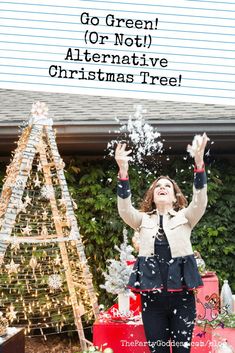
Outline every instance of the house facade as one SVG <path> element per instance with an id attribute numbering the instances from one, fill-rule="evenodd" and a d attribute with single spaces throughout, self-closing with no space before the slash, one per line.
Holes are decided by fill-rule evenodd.
<path id="1" fill-rule="evenodd" d="M 49 116 L 53 118 L 55 128 L 57 132 L 57 141 L 61 155 L 66 159 L 73 155 L 87 157 L 102 158 L 105 154 L 107 143 L 118 136 L 117 132 L 122 124 L 126 123 L 129 117 L 134 115 L 137 106 L 141 105 L 145 111 L 144 117 L 147 122 L 161 133 L 161 137 L 164 141 L 164 153 L 176 155 L 184 154 L 187 144 L 191 142 L 194 135 L 206 131 L 212 142 L 212 151 L 214 155 L 227 158 L 235 161 L 235 106 L 218 105 L 184 102 L 178 102 L 154 100 L 96 96 L 79 94 L 78 95 L 46 92 L 36 92 L 16 90 L 0 90 L 0 161 L 8 160 L 18 138 L 19 128 L 29 117 L 32 104 L 37 101 L 45 102 L 49 109 Z"/>

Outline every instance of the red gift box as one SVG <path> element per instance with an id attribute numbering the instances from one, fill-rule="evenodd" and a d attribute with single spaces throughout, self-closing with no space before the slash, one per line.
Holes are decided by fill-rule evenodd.
<path id="1" fill-rule="evenodd" d="M 95 346 L 102 347 L 111 347 L 115 353 L 150 353 L 145 337 L 143 325 L 139 314 L 141 308 L 140 299 L 140 295 L 136 295 L 136 299 L 130 299 L 130 307 L 131 313 L 130 317 L 126 317 L 118 316 L 118 305 L 114 304 L 108 311 L 102 314 L 98 320 L 94 323 L 93 330 L 93 342 Z M 197 316 L 212 321 L 218 312 L 218 306 L 219 290 L 217 275 L 213 274 L 203 278 L 204 286 L 198 290 L 196 297 L 197 301 L 196 307 L 197 309 Z M 208 325 L 204 331 L 203 327 L 195 326 L 191 346 L 191 353 L 214 353 L 217 345 L 218 345 L 218 332 L 222 338 L 223 337 L 227 338 L 228 343 L 235 346 L 235 341 L 234 329 L 227 329 L 217 328 L 212 330 Z"/>

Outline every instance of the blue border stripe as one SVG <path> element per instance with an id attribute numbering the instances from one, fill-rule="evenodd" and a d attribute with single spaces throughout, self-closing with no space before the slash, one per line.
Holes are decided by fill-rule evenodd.
<path id="1" fill-rule="evenodd" d="M 165 5 L 149 4 L 126 2 L 114 1 L 112 0 L 112 4 L 126 5 L 137 6 L 141 6 L 159 8 L 170 8 L 181 9 L 198 10 L 202 10 L 206 11 L 211 10 L 209 11 L 229 12 L 235 12 L 235 9 L 234 11 L 221 9 L 208 8 L 204 8 L 180 6 Z M 21 3 L 15 2 L 5 1 L 1 1 L 1 3 L 17 5 L 26 5 L 43 7 L 62 8 L 75 9 L 79 9 L 82 8 L 77 6 L 53 5 L 35 3 L 29 3 L 19 2 Z M 86 0 L 86 2 L 99 3 L 106 3 L 110 4 L 110 1 L 100 0 L 99 1 L 95 0 Z"/>
<path id="2" fill-rule="evenodd" d="M 211 63 L 205 63 L 191 62 L 177 61 L 171 60 L 170 63 L 179 64 L 201 65 L 206 66 L 211 66 Z M 36 51 L 22 50 L 12 49 L 8 49 L 7 52 L 15 52 L 26 53 L 41 54 L 45 54 L 45 51 Z M 235 66 L 233 65 L 212 64 L 214 65 L 212 66 L 235 68 Z M 134 68 L 138 68 L 138 66 L 133 66 L 126 64 L 118 64 L 118 67 L 125 67 Z M 99 63 L 91 63 L 88 65 L 94 65 L 103 64 L 106 66 L 112 66 L 116 64 L 110 64 L 101 62 Z M 65 53 L 48 52 L 47 50 L 46 54 L 61 55 L 65 55 Z M 58 60 L 60 61 L 58 62 L 69 63 L 74 60 L 62 61 Z M 20 58 L 10 57 L 12 59 L 22 59 L 24 58 Z M 0 51 L 6 51 L 6 49 L 0 48 Z M 6 58 L 4 57 L 0 57 L 1 58 Z M 147 69 L 149 66 L 146 66 Z M 151 66 L 149 67 L 153 68 L 155 67 L 151 67 Z"/>
<path id="3" fill-rule="evenodd" d="M 54 40 L 54 39 L 65 40 L 78 41 L 82 41 L 82 39 L 73 38 L 69 38 L 53 37 L 35 35 L 21 34 L 2 33 L 0 33 L 0 34 L 6 36 L 4 35 L 19 37 L 39 38 L 44 38 Z M 209 50 L 206 46 L 205 48 L 201 47 L 196 47 L 173 45 L 168 45 L 168 47 L 175 48 L 179 48 L 192 49 L 207 50 L 220 51 L 222 50 L 219 48 L 209 48 Z M 235 52 L 235 49 L 223 49 L 222 51 L 231 52 Z M 161 47 L 161 46 L 165 47 L 167 45 L 162 45 L 156 44 L 158 45 L 153 45 L 151 46 Z M 210 43 L 209 41 L 206 42 Z M 114 49 L 115 51 L 117 50 L 115 49 Z M 222 43 L 224 43 L 223 41 Z"/>
<path id="4" fill-rule="evenodd" d="M 154 54 L 158 55 L 161 54 L 165 55 L 184 56 L 197 57 L 208 58 L 219 59 L 230 60 L 234 60 L 234 58 L 220 57 L 204 55 L 198 55 L 182 54 L 167 52 L 159 52 L 159 50 L 156 54 L 156 52 L 149 52 L 149 54 Z M 0 43 L 5 43 L 10 44 L 8 43 L 27 45 L 44 46 L 64 48 L 67 48 L 68 50 L 68 46 L 66 45 L 45 44 L 28 42 L 29 43 L 21 42 L 16 42 L 10 41 L 12 42 L 6 41 L 0 41 Z M 77 46 L 70 46 L 70 48 L 75 49 L 86 49 L 86 47 L 83 47 L 77 48 Z M 126 52 L 126 50 L 118 49 L 120 50 L 116 50 L 116 52 Z M 134 51 L 137 53 L 142 53 L 143 55 L 143 51 Z M 93 47 L 94 50 L 98 50 L 101 48 Z M 102 48 L 103 51 L 108 50 L 110 50 L 106 48 Z"/>
<path id="5" fill-rule="evenodd" d="M 45 15 L 49 15 L 58 16 L 56 15 L 62 16 L 77 17 L 80 15 L 68 14 L 62 14 L 52 13 L 42 12 L 36 11 L 38 12 L 30 11 L 18 10 L 14 10 L 4 9 L 3 12 L 21 13 L 40 14 Z M 221 17 L 209 16 L 190 15 L 191 18 L 196 18 L 215 19 L 231 21 L 234 21 L 234 19 L 232 18 Z M 120 12 L 129 13 L 134 14 L 132 13 L 149 14 L 153 14 L 152 12 L 128 10 L 113 10 L 112 8 L 112 12 Z M 189 15 L 180 14 L 176 14 L 162 13 L 158 12 L 157 15 L 165 15 L 169 16 L 171 15 L 177 17 L 189 17 Z M 86 10 L 91 10 L 104 11 L 104 9 L 94 8 L 86 8 Z M 80 8 L 83 9 L 85 8 Z"/>
<path id="6" fill-rule="evenodd" d="M 7 72 L 1 72 L 0 70 L 0 75 L 9 75 L 23 76 L 43 77 L 47 78 L 50 76 L 42 75 L 30 74 L 26 74 Z M 211 80 L 199 79 L 183 78 L 184 81 L 192 81 L 209 82 L 228 83 L 235 83 L 235 81 L 229 81 Z M 181 85 L 181 87 L 186 88 L 205 89 L 212 89 L 209 87 L 189 86 Z M 227 89 L 219 88 L 214 88 L 213 86 L 212 90 L 222 90 L 235 91 L 235 89 L 225 88 Z M 17 67 L 26 68 L 28 67 L 20 66 L 14 66 L 8 65 L 6 66 L 13 67 Z M 71 79 L 67 78 L 67 80 L 80 80 L 75 78 L 73 79 Z M 139 75 L 134 74 L 133 76 L 135 77 L 139 77 Z M 93 79 L 94 82 L 98 82 L 100 81 L 94 80 Z M 137 82 L 133 82 L 133 84 L 138 84 Z M 36 68 L 39 69 L 44 69 L 45 71 L 45 68 Z M 88 72 L 86 69 L 84 72 Z M 165 77 L 169 78 L 171 77 L 167 76 Z M 149 86 L 155 86 L 153 85 L 149 84 L 151 85 Z M 56 77 L 54 78 L 51 79 L 56 79 Z"/>
<path id="7" fill-rule="evenodd" d="M 164 95 L 173 95 L 186 96 L 190 96 L 205 97 L 212 98 L 231 99 L 235 101 L 235 98 L 233 97 L 216 96 L 212 95 L 202 95 L 196 94 L 176 93 L 165 92 L 159 91 L 161 92 L 156 91 L 136 90 L 131 89 L 131 90 L 115 88 L 108 88 L 96 87 L 88 86 L 90 87 L 84 86 L 63 85 L 51 84 L 44 83 L 39 85 L 44 86 L 63 87 L 71 88 L 70 87 L 86 89 L 103 90 L 107 91 L 111 90 L 116 91 L 130 92 L 149 93 L 158 93 Z M 35 85 L 34 81 L 33 83 L 27 82 L 2 80 L 2 82 L 18 84 L 24 84 Z"/>
<path id="8" fill-rule="evenodd" d="M 216 80 L 203 79 L 191 78 L 183 77 L 183 80 L 186 81 L 193 81 L 210 82 L 227 83 L 235 83 L 235 81 Z M 0 67 L 7 67 L 20 68 L 37 69 L 41 70 L 45 70 L 45 67 L 36 67 L 32 66 L 14 65 L 0 65 Z M 87 70 L 84 71 L 87 72 Z M 2 74 L 4 74 L 3 72 Z M 135 74 L 134 76 L 136 76 Z"/>
<path id="9" fill-rule="evenodd" d="M 47 62 L 55 65 L 64 64 L 69 64 L 82 66 L 86 65 L 87 66 L 100 66 L 101 64 L 105 67 L 114 67 L 115 64 L 98 62 L 96 63 L 92 62 L 92 63 L 84 61 L 73 61 L 67 60 L 69 61 L 59 60 L 54 60 L 40 59 L 40 62 Z M 166 71 L 164 70 L 176 72 L 175 71 L 179 69 L 171 69 L 167 67 L 165 68 L 159 67 L 155 67 L 150 65 L 142 66 L 141 67 L 137 66 L 121 64 L 116 64 L 116 68 L 132 68 L 138 70 L 156 70 L 156 69 L 164 71 Z M 188 72 L 218 74 L 228 75 L 232 76 L 235 75 L 235 73 L 218 72 L 204 71 L 198 71 L 192 70 L 180 69 L 180 72 Z M 27 58 L 0 56 L 0 59 L 16 60 L 25 61 L 29 60 L 30 61 L 38 61 L 38 59 L 31 58 Z M 171 63 L 178 64 L 182 64 L 180 63 L 187 64 L 200 65 L 207 66 L 211 66 L 211 64 L 195 63 L 179 62 L 171 61 Z M 215 66 L 222 67 L 235 68 L 235 66 L 225 65 L 212 65 Z M 9 65 L 0 64 L 0 66 L 7 66 Z M 31 68 L 28 66 L 23 66 L 26 68 Z M 1 50 L 5 51 L 3 50 L 5 49 L 0 49 Z M 44 69 L 46 69 L 45 66 Z"/>
<path id="10" fill-rule="evenodd" d="M 186 3 L 188 1 L 198 3 L 198 2 L 207 3 L 205 2 L 220 4 L 225 4 L 234 5 L 234 3 L 233 1 L 229 2 L 218 1 L 200 0 L 185 0 Z M 110 1 L 94 0 L 79 0 L 82 2 L 91 2 L 100 3 L 105 2 L 110 3 Z M 144 6 L 160 6 L 164 7 L 165 5 L 144 4 Z M 139 5 L 143 6 L 143 4 L 136 3 L 135 5 Z M 126 4 L 123 2 L 118 2 L 118 3 L 122 4 Z M 129 3 L 127 4 L 133 5 L 133 4 L 134 3 Z M 171 7 L 170 5 L 169 7 Z M 181 8 L 183 8 L 182 6 Z M 197 9 L 196 7 L 195 9 Z M 203 7 L 202 9 L 204 9 Z"/>
<path id="11" fill-rule="evenodd" d="M 218 72 L 189 70 L 183 69 L 177 70 L 179 69 L 171 69 L 167 67 L 165 68 L 158 68 L 159 70 L 164 71 L 171 71 L 175 72 L 178 71 L 179 73 L 184 72 L 190 72 L 197 73 L 221 75 L 226 75 L 235 76 L 235 73 Z M 25 61 L 34 61 L 38 62 L 38 59 L 28 58 L 24 58 L 4 57 L 0 57 L 0 59 L 5 59 Z M 66 65 L 66 62 L 62 61 L 55 61 L 43 59 L 40 59 L 41 62 L 47 62 L 52 64 L 50 65 L 57 65 L 61 63 Z M 76 64 L 81 67 L 87 65 L 93 65 L 97 66 L 101 64 L 99 63 L 92 63 L 90 64 L 86 62 L 72 62 L 75 66 Z M 138 68 L 139 72 L 141 70 L 143 71 L 156 70 L 156 67 L 143 67 L 143 69 L 139 67 L 136 67 L 136 71 Z M 112 63 L 104 66 L 109 66 L 113 67 Z M 130 66 L 126 66 L 127 69 Z M 2 65 L 0 66 L 4 66 L 6 65 Z M 46 66 L 45 69 L 47 69 Z M 119 65 L 118 68 L 120 67 Z M 66 69 L 69 70 L 71 69 Z"/>
<path id="12" fill-rule="evenodd" d="M 79 30 L 73 30 L 67 29 L 69 30 L 61 29 L 48 28 L 36 27 L 18 26 L 4 25 L 0 25 L 0 27 L 5 28 L 26 29 L 34 30 L 47 31 L 65 32 L 74 33 L 79 33 L 83 34 L 84 32 L 85 31 Z M 235 44 L 235 41 L 229 42 L 231 41 L 223 41 L 207 40 L 195 38 L 194 41 L 195 42 L 199 41 L 200 42 L 216 43 Z M 179 32 L 188 33 L 195 33 L 195 31 L 180 30 L 180 31 L 167 30 L 165 31 L 170 31 L 175 33 Z M 151 35 L 152 38 L 161 39 L 172 39 L 172 37 L 168 37 L 156 36 Z M 200 32 L 196 32 L 202 34 L 207 34 L 212 35 L 216 34 L 220 35 L 220 34 L 220 33 Z M 183 40 L 185 41 L 190 39 L 178 37 L 173 37 L 174 40 Z M 230 36 L 234 37 L 233 33 L 229 34 L 223 33 L 221 35 L 227 36 L 226 37 Z M 114 35 L 114 33 L 106 32 L 102 32 L 102 34 L 109 34 Z M 127 36 L 131 37 L 135 37 L 137 35 L 135 34 L 132 34 Z M 67 39 L 71 40 L 73 38 L 69 38 L 65 37 L 67 38 L 60 38 L 63 39 Z M 103 25 L 99 27 L 107 27 Z M 11 33 L 11 35 L 16 35 L 13 33 Z M 161 30 L 162 33 L 165 30 Z M 52 38 L 48 36 L 47 36 L 47 38 Z M 34 35 L 31 36 L 34 37 Z M 54 35 L 53 38 L 55 38 Z"/>
<path id="13" fill-rule="evenodd" d="M 191 2 L 196 2 L 209 3 L 224 4 L 234 5 L 234 1 L 228 2 L 221 1 L 217 1 L 201 0 L 185 0 Z M 83 1 L 85 0 L 81 0 L 79 1 Z M 92 0 L 88 0 L 86 1 L 90 1 Z"/>
<path id="14" fill-rule="evenodd" d="M 62 24 L 60 23 L 67 24 L 78 24 L 77 22 L 65 21 L 59 21 L 35 19 L 22 18 L 4 17 L 0 17 L 0 19 L 14 20 L 23 21 L 41 22 L 44 23 L 44 22 L 55 23 Z M 161 23 L 170 24 L 192 25 L 192 23 L 184 22 L 177 22 L 173 21 L 169 22 L 170 21 L 165 21 L 161 20 Z M 214 25 L 208 24 L 203 24 L 204 27 L 208 27 L 225 28 L 235 28 L 235 26 Z M 193 23 L 193 26 L 202 26 L 202 24 L 200 23 Z M 196 31 L 198 32 L 196 33 L 202 33 L 200 32 Z M 104 18 L 102 17 L 100 16 L 100 18 Z M 168 29 L 164 29 L 162 30 L 166 30 Z M 101 26 L 103 25 L 98 25 Z M 216 34 L 218 33 L 213 33 Z M 207 33 L 206 31 L 205 33 Z M 209 31 L 208 33 L 210 33 Z"/>

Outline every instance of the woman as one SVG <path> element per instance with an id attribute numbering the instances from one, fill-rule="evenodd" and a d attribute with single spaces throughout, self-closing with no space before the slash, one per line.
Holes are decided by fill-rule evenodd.
<path id="1" fill-rule="evenodd" d="M 194 157 L 195 161 L 193 195 L 191 203 L 187 206 L 187 201 L 175 181 L 166 176 L 161 176 L 153 182 L 146 194 L 139 211 L 132 206 L 130 188 L 128 178 L 128 163 L 131 150 L 126 150 L 126 144 L 118 144 L 115 154 L 115 158 L 119 168 L 118 195 L 118 208 L 121 219 L 139 233 L 139 255 L 132 271 L 128 285 L 132 290 L 141 294 L 142 312 L 142 317 L 147 341 L 151 352 L 164 353 L 169 353 L 171 343 L 173 353 L 184 353 L 189 352 L 196 314 L 195 305 L 194 289 L 203 285 L 202 281 L 197 268 L 190 239 L 191 231 L 205 212 L 207 201 L 206 177 L 203 159 L 205 149 L 208 139 L 204 132 L 202 140 L 197 146 Z"/>

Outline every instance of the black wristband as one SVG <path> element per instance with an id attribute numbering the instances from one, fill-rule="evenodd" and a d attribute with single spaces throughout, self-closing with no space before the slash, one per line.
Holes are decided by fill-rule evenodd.
<path id="1" fill-rule="evenodd" d="M 207 177 L 205 172 L 196 172 L 194 175 L 194 185 L 196 189 L 201 189 L 203 188 L 206 183 L 207 185 Z"/>
<path id="2" fill-rule="evenodd" d="M 118 181 L 117 190 L 117 194 L 120 198 L 124 199 L 130 196 L 131 193 L 130 188 L 129 180 L 125 180 L 119 179 Z"/>

